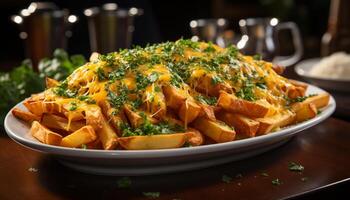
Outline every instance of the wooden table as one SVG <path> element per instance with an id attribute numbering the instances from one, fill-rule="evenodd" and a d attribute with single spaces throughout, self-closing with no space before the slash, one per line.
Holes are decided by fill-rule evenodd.
<path id="1" fill-rule="evenodd" d="M 160 192 L 160 199 L 281 199 L 320 189 L 329 185 L 346 181 L 350 179 L 350 123 L 330 117 L 322 123 L 301 133 L 282 146 L 261 155 L 244 160 L 201 170 L 165 175 L 137 177 L 131 177 L 131 187 L 126 189 L 118 188 L 118 181 L 121 177 L 89 175 L 72 170 L 63 166 L 51 156 L 33 151 L 19 145 L 12 141 L 3 133 L 0 138 L 0 199 L 116 199 L 145 199 L 143 192 Z M 305 167 L 302 173 L 290 171 L 288 167 L 290 162 L 299 163 Z M 223 175 L 233 178 L 229 183 L 222 181 Z M 273 185 L 271 181 L 277 178 L 281 181 L 282 185 Z M 310 194 L 322 194 L 322 192 L 314 192 Z M 342 186 L 348 188 L 349 184 Z"/>

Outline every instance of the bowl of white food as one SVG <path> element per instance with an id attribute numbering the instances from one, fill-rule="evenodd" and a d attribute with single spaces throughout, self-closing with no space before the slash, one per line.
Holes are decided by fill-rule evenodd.
<path id="1" fill-rule="evenodd" d="M 309 82 L 329 90 L 344 92 L 350 92 L 350 55 L 343 52 L 337 52 L 328 57 L 320 58 L 314 58 L 305 60 L 297 64 L 295 68 L 296 73 Z"/>

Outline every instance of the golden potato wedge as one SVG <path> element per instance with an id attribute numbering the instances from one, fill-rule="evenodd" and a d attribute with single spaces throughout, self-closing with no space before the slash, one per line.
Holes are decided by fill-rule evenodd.
<path id="1" fill-rule="evenodd" d="M 315 117 L 317 114 L 317 108 L 314 103 L 308 103 L 304 101 L 305 102 L 302 102 L 295 104 L 292 106 L 292 110 L 296 113 L 296 116 L 295 121 L 298 122 L 304 121 Z"/>
<path id="2" fill-rule="evenodd" d="M 121 123 L 126 122 L 127 122 L 127 119 L 125 115 L 123 110 L 118 111 L 110 105 L 108 101 L 102 101 L 98 104 L 101 108 L 104 115 L 110 123 L 115 130 L 118 135 L 120 134 L 120 127 Z"/>
<path id="3" fill-rule="evenodd" d="M 260 102 L 256 101 L 256 102 L 247 101 L 247 100 L 240 99 L 231 94 L 226 93 L 228 92 L 221 91 L 220 94 L 218 101 L 218 106 L 229 112 L 235 113 L 239 113 L 252 118 L 264 117 L 270 114 L 271 110 L 271 108 L 267 102 L 263 103 L 262 101 Z"/>
<path id="4" fill-rule="evenodd" d="M 286 126 L 294 122 L 295 120 L 296 114 L 292 112 L 288 111 L 285 111 L 287 112 L 277 114 L 272 116 L 263 118 L 259 118 L 255 119 L 256 121 L 260 122 L 259 128 L 257 134 L 262 135 L 260 134 L 265 134 L 269 133 L 275 129 L 278 128 Z"/>
<path id="5" fill-rule="evenodd" d="M 187 131 L 188 134 L 187 141 L 190 145 L 194 146 L 198 146 L 203 144 L 204 142 L 204 138 L 202 134 L 197 130 L 193 128 L 188 128 Z"/>
<path id="6" fill-rule="evenodd" d="M 91 125 L 94 129 L 96 131 L 102 128 L 103 119 L 103 115 L 99 106 L 95 105 L 88 105 L 84 107 L 86 123 L 87 125 Z"/>
<path id="7" fill-rule="evenodd" d="M 225 91 L 230 93 L 232 92 L 232 88 L 227 84 L 223 82 L 215 83 L 214 85 L 213 81 L 213 77 L 216 75 L 206 73 L 201 76 L 191 80 L 192 84 L 196 86 L 195 89 L 203 93 L 204 94 L 212 96 L 219 96 L 219 91 Z"/>
<path id="8" fill-rule="evenodd" d="M 59 146 L 58 145 L 61 143 L 62 137 L 62 136 L 48 129 L 37 121 L 33 121 L 31 128 L 29 132 L 32 136 L 41 142 L 46 144 Z"/>
<path id="9" fill-rule="evenodd" d="M 62 117 L 57 115 L 51 114 L 44 114 L 42 117 L 42 119 L 41 124 L 49 128 L 60 130 L 69 131 L 67 132 L 72 132 L 76 131 L 86 125 L 87 124 L 83 121 L 73 121 L 69 123 L 67 118 Z"/>
<path id="10" fill-rule="evenodd" d="M 47 77 L 45 77 L 45 82 L 46 88 L 50 88 L 58 86 L 59 82 L 57 80 Z"/>
<path id="11" fill-rule="evenodd" d="M 216 107 L 200 103 L 198 104 L 201 108 L 201 112 L 200 110 L 199 116 L 202 116 L 213 121 L 215 121 L 216 120 L 214 108 Z"/>
<path id="12" fill-rule="evenodd" d="M 287 80 L 293 85 L 295 86 L 304 88 L 304 90 L 307 90 L 308 86 L 309 85 L 303 82 L 291 79 Z"/>
<path id="13" fill-rule="evenodd" d="M 117 139 L 118 137 L 116 133 L 115 133 L 113 129 L 105 119 L 103 119 L 102 128 L 97 131 L 97 134 L 102 144 L 104 150 L 110 150 L 115 149 L 118 143 Z"/>
<path id="14" fill-rule="evenodd" d="M 183 103 L 187 98 L 185 94 L 187 94 L 183 90 L 170 85 L 166 85 L 162 87 L 163 93 L 165 97 L 167 106 L 175 110 L 179 109 Z"/>
<path id="15" fill-rule="evenodd" d="M 151 114 L 151 116 L 156 118 L 159 119 L 160 119 L 166 115 L 167 107 L 164 94 L 163 95 L 162 91 L 156 91 L 155 87 L 152 83 L 152 85 L 148 86 L 145 90 L 143 97 L 144 106 L 146 111 Z"/>
<path id="16" fill-rule="evenodd" d="M 278 65 L 274 64 L 272 67 L 272 68 L 276 73 L 280 75 L 283 74 L 283 73 L 285 69 L 285 67 L 283 66 Z"/>
<path id="17" fill-rule="evenodd" d="M 295 86 L 288 89 L 288 97 L 291 98 L 295 98 L 305 96 L 306 89 L 302 87 Z"/>
<path id="18" fill-rule="evenodd" d="M 80 147 L 84 144 L 86 144 L 94 141 L 97 137 L 95 132 L 92 126 L 88 125 L 87 125 L 63 138 L 60 144 L 61 146 L 74 148 L 79 147 Z"/>
<path id="19" fill-rule="evenodd" d="M 259 126 L 259 122 L 240 114 L 235 114 L 224 111 L 223 111 L 218 114 L 218 119 L 235 128 L 236 133 L 245 136 L 250 137 L 254 137 L 256 134 L 258 130 Z"/>
<path id="20" fill-rule="evenodd" d="M 41 119 L 41 117 L 33 114 L 34 113 L 24 111 L 18 108 L 14 108 L 13 110 L 12 108 L 12 114 L 16 117 L 22 120 L 27 122 L 40 121 Z"/>
<path id="21" fill-rule="evenodd" d="M 330 97 L 331 96 L 327 93 L 321 93 L 323 94 L 319 94 L 315 96 L 309 97 L 302 102 L 303 103 L 313 103 L 316 107 L 318 109 L 322 108 L 328 105 Z"/>
<path id="22" fill-rule="evenodd" d="M 31 101 L 27 100 L 23 102 L 23 105 L 32 113 L 37 116 L 42 116 L 42 115 L 45 111 L 44 112 L 43 102 L 41 101 Z"/>
<path id="23" fill-rule="evenodd" d="M 235 136 L 235 131 L 226 125 L 219 121 L 212 121 L 208 119 L 202 117 L 198 117 L 192 124 L 193 127 L 201 132 L 215 141 L 219 143 L 226 142 L 234 140 Z"/>
<path id="24" fill-rule="evenodd" d="M 145 116 L 149 122 L 153 124 L 158 123 L 158 120 L 157 120 L 149 115 L 149 114 L 144 112 L 143 114 L 145 115 L 144 117 L 140 115 L 140 114 L 132 110 L 130 106 L 126 105 L 124 105 L 124 112 L 129 121 L 130 125 L 134 128 L 138 127 L 142 124 L 144 123 L 144 118 Z"/>
<path id="25" fill-rule="evenodd" d="M 198 104 L 193 101 L 189 100 L 186 100 L 181 106 L 178 113 L 179 118 L 186 124 L 190 123 L 197 118 L 200 113 L 202 109 L 201 108 Z"/>
<path id="26" fill-rule="evenodd" d="M 178 148 L 183 146 L 187 140 L 187 133 L 177 133 L 173 134 L 154 135 L 148 136 L 138 136 L 122 137 L 118 138 L 118 141 L 121 146 L 125 149 L 130 150 L 142 150 L 161 149 Z"/>

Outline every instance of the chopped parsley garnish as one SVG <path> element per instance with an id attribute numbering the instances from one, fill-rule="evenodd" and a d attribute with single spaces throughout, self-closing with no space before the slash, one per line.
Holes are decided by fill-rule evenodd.
<path id="1" fill-rule="evenodd" d="M 261 54 L 257 54 L 253 56 L 254 61 L 255 60 L 259 60 L 258 61 L 262 60 L 262 55 Z"/>
<path id="2" fill-rule="evenodd" d="M 125 74 L 125 69 L 123 68 L 119 68 L 115 70 L 110 73 L 109 72 L 108 79 L 110 80 L 114 80 L 112 81 L 118 80 L 122 80 L 120 79 L 124 78 Z"/>
<path id="3" fill-rule="evenodd" d="M 312 97 L 318 95 L 316 94 L 310 94 L 310 95 L 298 97 L 290 99 L 290 103 L 302 102 L 306 100 L 307 98 Z"/>
<path id="4" fill-rule="evenodd" d="M 217 85 L 219 83 L 223 82 L 223 81 L 219 76 L 215 75 L 213 77 L 212 75 L 211 84 L 213 85 Z"/>
<path id="5" fill-rule="evenodd" d="M 77 105 L 76 102 L 71 102 L 70 104 L 69 111 L 73 111 L 77 109 Z"/>
<path id="6" fill-rule="evenodd" d="M 264 172 L 263 172 L 259 175 L 266 177 L 270 176 L 269 175 L 268 173 Z"/>
<path id="7" fill-rule="evenodd" d="M 215 96 L 211 97 L 206 97 L 202 95 L 197 95 L 196 97 L 196 101 L 197 100 L 201 103 L 207 104 L 210 105 L 216 105 L 217 101 L 217 98 Z"/>
<path id="8" fill-rule="evenodd" d="M 115 57 L 114 53 L 110 53 L 106 55 L 99 55 L 99 60 L 104 61 L 106 62 L 108 66 L 112 66 L 114 65 Z"/>
<path id="9" fill-rule="evenodd" d="M 204 50 L 204 52 L 209 53 L 217 52 L 216 51 L 216 50 L 211 42 L 209 42 L 208 45 Z"/>
<path id="10" fill-rule="evenodd" d="M 130 178 L 128 177 L 124 177 L 120 178 L 117 182 L 118 189 L 119 188 L 128 188 L 130 187 L 132 183 Z"/>
<path id="11" fill-rule="evenodd" d="M 87 149 L 87 145 L 86 144 L 82 144 L 81 147 L 81 149 Z"/>
<path id="12" fill-rule="evenodd" d="M 90 97 L 86 95 L 80 95 L 82 96 L 78 96 L 77 99 L 81 101 L 83 101 L 89 104 L 96 104 L 96 101 Z"/>
<path id="13" fill-rule="evenodd" d="M 107 94 L 107 97 L 109 101 L 112 105 L 114 107 L 118 109 L 121 108 L 128 99 L 128 92 L 129 92 L 128 88 L 124 87 L 120 87 L 117 93 L 117 94 L 109 90 Z"/>
<path id="14" fill-rule="evenodd" d="M 184 128 L 178 125 L 172 125 L 164 121 L 157 124 L 152 124 L 147 118 L 144 114 L 142 116 L 144 121 L 139 127 L 135 128 L 130 127 L 127 123 L 125 123 L 121 124 L 122 136 L 123 137 L 136 136 L 149 135 L 164 134 L 168 134 L 178 132 L 185 132 Z"/>
<path id="15" fill-rule="evenodd" d="M 262 82 L 258 82 L 260 83 L 256 83 L 256 86 L 262 89 L 267 89 L 266 83 Z"/>
<path id="16" fill-rule="evenodd" d="M 294 162 L 290 162 L 288 166 L 289 170 L 291 171 L 298 172 L 302 172 L 304 169 L 305 168 L 301 165 Z"/>
<path id="17" fill-rule="evenodd" d="M 74 90 L 68 89 L 68 85 L 67 81 L 63 81 L 63 82 L 58 85 L 58 86 L 53 89 L 53 91 L 56 95 L 64 97 L 72 98 L 76 97 L 77 93 L 77 90 Z"/>
<path id="18" fill-rule="evenodd" d="M 101 81 L 106 80 L 106 76 L 104 71 L 100 66 L 99 69 L 98 67 L 96 71 L 98 78 L 98 80 Z"/>
<path id="19" fill-rule="evenodd" d="M 308 181 L 308 177 L 303 177 L 302 176 L 301 181 L 305 182 Z"/>
<path id="20" fill-rule="evenodd" d="M 222 177 L 222 181 L 226 183 L 230 183 L 232 181 L 232 177 L 231 177 L 227 175 L 223 175 Z"/>
<path id="21" fill-rule="evenodd" d="M 254 91 L 253 93 L 254 86 L 251 82 L 247 81 L 246 81 L 241 89 L 236 92 L 236 96 L 243 99 L 250 101 L 254 101 L 258 99 L 255 96 Z"/>
<path id="22" fill-rule="evenodd" d="M 276 186 L 283 184 L 281 183 L 283 182 L 279 179 L 277 178 L 273 180 L 272 179 L 272 184 Z"/>
<path id="23" fill-rule="evenodd" d="M 154 199 L 155 198 L 159 198 L 160 196 L 160 192 L 144 192 L 142 193 L 145 197 Z"/>

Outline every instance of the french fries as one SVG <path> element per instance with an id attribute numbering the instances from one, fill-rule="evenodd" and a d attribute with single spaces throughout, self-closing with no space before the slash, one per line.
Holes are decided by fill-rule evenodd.
<path id="1" fill-rule="evenodd" d="M 83 121 L 73 121 L 69 123 L 67 118 L 62 117 L 57 115 L 51 114 L 44 114 L 40 123 L 45 126 L 52 129 L 61 130 L 71 132 L 73 132 L 81 128 L 87 124 Z"/>
<path id="2" fill-rule="evenodd" d="M 30 131 L 34 138 L 43 143 L 73 148 L 113 150 L 137 150 L 178 148 L 186 146 L 198 146 L 206 144 L 228 142 L 268 134 L 286 126 L 313 118 L 317 115 L 318 110 L 328 105 L 331 96 L 326 93 L 313 96 L 305 96 L 308 85 L 299 81 L 289 80 L 280 76 L 284 68 L 249 56 L 244 56 L 233 46 L 224 48 L 208 43 L 180 40 L 143 48 L 137 48 L 104 55 L 93 53 L 89 62 L 77 69 L 68 77 L 60 82 L 46 77 L 46 90 L 38 94 L 34 94 L 23 102 L 28 111 L 23 111 L 17 108 L 12 109 L 13 116 L 32 124 Z"/>
<path id="3" fill-rule="evenodd" d="M 181 106 L 178 114 L 180 119 L 186 124 L 191 122 L 195 119 L 197 118 L 201 111 L 201 107 L 193 101 L 187 100 L 181 105 Z"/>
<path id="4" fill-rule="evenodd" d="M 188 134 L 186 133 L 177 133 L 173 134 L 158 135 L 144 136 L 134 136 L 117 138 L 120 145 L 124 148 L 128 150 L 136 150 L 157 149 L 161 149 L 178 148 L 184 145 L 187 140 Z"/>
<path id="5" fill-rule="evenodd" d="M 218 121 L 212 121 L 202 117 L 198 117 L 193 123 L 193 127 L 200 131 L 202 133 L 209 137 L 218 143 L 228 142 L 234 140 L 236 132 L 226 125 L 223 124 Z"/>
<path id="6" fill-rule="evenodd" d="M 32 136 L 41 142 L 45 144 L 54 145 L 58 146 L 59 145 L 60 145 L 62 138 L 62 136 L 48 129 L 42 125 L 37 121 L 34 121 L 31 126 L 30 133 Z"/>
<path id="7" fill-rule="evenodd" d="M 256 134 L 259 128 L 259 122 L 255 120 L 249 118 L 243 115 L 239 114 L 234 114 L 227 112 L 223 111 L 225 112 L 221 112 L 218 116 L 220 120 L 233 127 L 235 127 L 236 133 L 247 137 L 254 137 Z"/>
<path id="8" fill-rule="evenodd" d="M 263 117 L 267 116 L 270 111 L 271 113 L 271 110 L 268 104 L 269 103 L 262 103 L 252 102 L 238 98 L 233 95 L 226 93 L 228 92 L 221 91 L 218 101 L 218 106 L 222 107 L 224 109 L 229 112 L 235 113 L 239 113 L 245 115 L 249 117 L 256 118 Z"/>
<path id="9" fill-rule="evenodd" d="M 102 128 L 97 131 L 98 136 L 101 142 L 104 149 L 109 150 L 114 149 L 117 145 L 117 140 L 118 136 L 117 135 L 109 124 L 105 119 L 103 119 L 102 126 Z"/>
<path id="10" fill-rule="evenodd" d="M 295 113 L 287 111 L 288 112 L 282 113 L 276 114 L 276 115 L 264 118 L 257 118 L 256 121 L 260 122 L 259 127 L 257 134 L 262 135 L 260 134 L 265 134 L 269 133 L 274 130 L 278 128 L 283 127 L 294 122 L 296 115 Z"/>
<path id="11" fill-rule="evenodd" d="M 47 89 L 48 88 L 56 87 L 59 83 L 57 80 L 49 78 L 50 77 L 46 77 L 45 80 L 45 84 Z"/>
<path id="12" fill-rule="evenodd" d="M 27 112 L 22 110 L 18 108 L 14 108 L 13 110 L 12 108 L 12 114 L 16 117 L 22 120 L 27 122 L 40 121 L 40 116 L 38 116 L 30 112 Z"/>
<path id="13" fill-rule="evenodd" d="M 93 127 L 89 125 L 87 125 L 63 138 L 62 139 L 60 145 L 65 147 L 69 147 L 73 148 L 80 147 L 84 144 L 86 144 L 92 142 L 97 138 Z"/>

